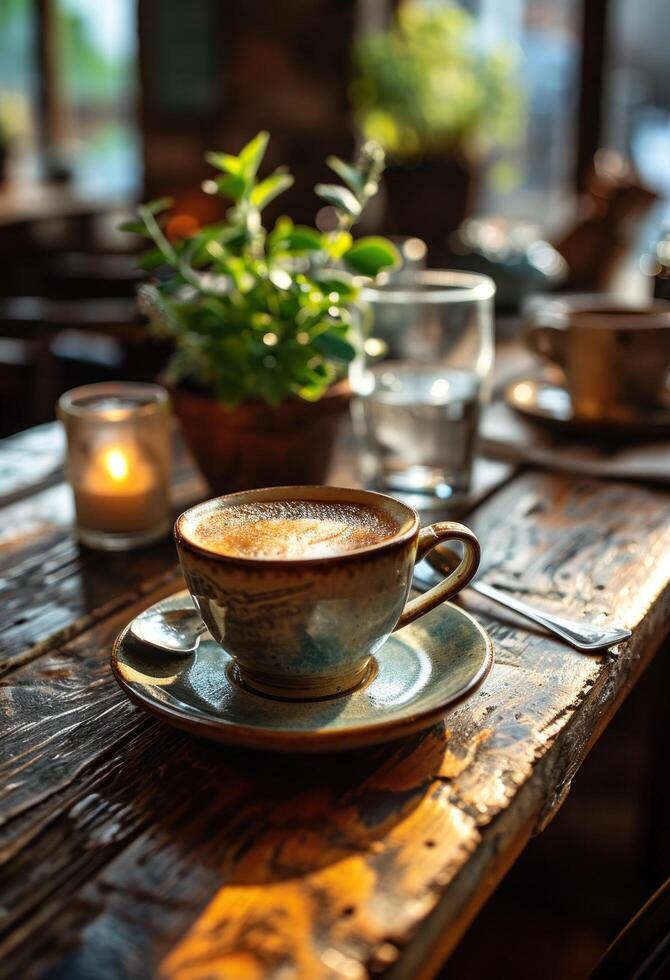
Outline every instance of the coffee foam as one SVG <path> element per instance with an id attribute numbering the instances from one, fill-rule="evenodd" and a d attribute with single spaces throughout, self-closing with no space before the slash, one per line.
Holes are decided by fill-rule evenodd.
<path id="1" fill-rule="evenodd" d="M 284 560 L 325 558 L 354 551 L 390 538 L 399 531 L 400 525 L 384 512 L 363 504 L 328 501 L 284 500 L 280 501 L 261 501 L 214 509 L 184 527 L 184 532 L 189 540 L 211 552 L 231 557 Z"/>

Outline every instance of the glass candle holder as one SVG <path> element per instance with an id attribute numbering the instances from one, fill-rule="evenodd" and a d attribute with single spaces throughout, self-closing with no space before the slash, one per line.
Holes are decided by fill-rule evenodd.
<path id="1" fill-rule="evenodd" d="M 65 427 L 67 442 L 67 474 L 73 490 L 79 539 L 92 548 L 113 551 L 125 550 L 145 545 L 166 535 L 171 528 L 170 483 L 170 412 L 168 395 L 164 388 L 151 384 L 112 382 L 79 387 L 63 394 L 58 402 L 58 414 Z"/>

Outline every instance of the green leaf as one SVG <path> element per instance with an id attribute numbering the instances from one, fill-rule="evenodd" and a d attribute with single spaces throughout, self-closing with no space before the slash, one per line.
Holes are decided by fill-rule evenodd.
<path id="1" fill-rule="evenodd" d="M 275 198 L 288 189 L 294 184 L 294 179 L 290 174 L 277 171 L 275 173 L 266 178 L 254 187 L 250 195 L 251 204 L 261 210 Z"/>
<path id="2" fill-rule="evenodd" d="M 242 164 L 239 158 L 229 154 L 214 151 L 210 151 L 205 154 L 205 160 L 217 169 L 232 176 L 240 176 L 242 172 Z"/>
<path id="3" fill-rule="evenodd" d="M 139 221 L 124 221 L 117 225 L 117 230 L 134 234 L 149 238 L 150 236 L 144 224 Z"/>
<path id="4" fill-rule="evenodd" d="M 255 280 L 253 275 L 246 267 L 245 261 L 241 258 L 235 257 L 230 257 L 226 264 L 226 270 L 232 279 L 237 290 L 243 294 L 249 293 L 253 289 L 255 284 Z"/>
<path id="5" fill-rule="evenodd" d="M 353 218 L 357 218 L 361 212 L 361 205 L 353 193 L 346 188 L 337 185 L 319 184 L 315 188 L 316 194 L 328 203 L 337 208 L 344 211 Z"/>
<path id="6" fill-rule="evenodd" d="M 171 294 L 182 289 L 183 285 L 183 277 L 178 273 L 161 278 L 160 286 L 161 292 L 165 298 L 169 298 Z"/>
<path id="7" fill-rule="evenodd" d="M 283 214 L 277 220 L 273 228 L 269 233 L 267 237 L 267 248 L 268 254 L 272 252 L 277 244 L 292 230 L 293 226 L 292 220 Z"/>
<path id="8" fill-rule="evenodd" d="M 265 333 L 272 329 L 274 333 L 279 333 L 277 326 L 279 322 L 274 319 L 266 312 L 257 312 L 250 315 L 250 324 L 253 329 Z"/>
<path id="9" fill-rule="evenodd" d="M 316 402 L 320 400 L 328 386 L 327 381 L 319 384 L 304 386 L 299 388 L 297 394 L 304 400 L 310 402 Z"/>
<path id="10" fill-rule="evenodd" d="M 269 249 L 274 252 L 283 251 L 294 253 L 315 251 L 323 248 L 323 238 L 319 232 L 308 226 L 294 226 L 279 219 L 268 241 Z"/>
<path id="11" fill-rule="evenodd" d="M 152 209 L 156 207 L 159 202 L 154 201 L 147 205 L 139 205 L 137 210 L 140 217 L 146 226 L 148 233 L 162 253 L 168 263 L 174 266 L 178 264 L 178 255 L 174 248 L 167 239 Z"/>
<path id="12" fill-rule="evenodd" d="M 243 195 L 246 188 L 246 184 L 244 178 L 240 176 L 230 175 L 216 179 L 216 182 L 219 193 L 237 202 Z"/>
<path id="13" fill-rule="evenodd" d="M 138 260 L 138 266 L 145 271 L 150 271 L 157 268 L 166 263 L 166 259 L 161 250 L 157 248 L 144 252 Z"/>
<path id="14" fill-rule="evenodd" d="M 197 267 L 202 264 L 207 264 L 214 258 L 218 258 L 219 256 L 209 251 L 209 246 L 213 243 L 220 245 L 222 252 L 224 251 L 224 246 L 226 242 L 226 232 L 229 230 L 224 223 L 218 223 L 207 226 L 202 229 L 191 238 L 192 245 L 192 249 L 190 261 L 193 266 Z"/>
<path id="15" fill-rule="evenodd" d="M 352 165 L 347 163 L 336 156 L 332 155 L 327 158 L 327 164 L 344 182 L 357 195 L 363 191 L 365 183 L 365 177 Z"/>
<path id="16" fill-rule="evenodd" d="M 168 209 L 174 205 L 174 199 L 169 197 L 163 197 L 148 202 L 141 206 L 153 215 L 155 215 Z"/>
<path id="17" fill-rule="evenodd" d="M 346 265 L 354 271 L 365 276 L 374 277 L 383 269 L 396 268 L 400 265 L 400 256 L 394 245 L 383 237 L 372 236 L 358 239 L 342 257 Z"/>
<path id="18" fill-rule="evenodd" d="M 353 244 L 353 239 L 351 234 L 345 230 L 326 236 L 325 242 L 328 253 L 333 259 L 338 260 L 350 249 Z"/>
<path id="19" fill-rule="evenodd" d="M 345 271 L 337 275 L 331 272 L 325 273 L 317 273 L 312 277 L 324 294 L 336 293 L 341 301 L 353 300 L 357 297 L 359 290 L 349 275 Z"/>
<path id="20" fill-rule="evenodd" d="M 213 317 L 217 326 L 221 325 L 225 325 L 225 321 L 227 310 L 227 305 L 220 299 L 216 297 L 210 296 L 203 300 L 201 306 L 202 310 L 209 318 Z"/>
<path id="21" fill-rule="evenodd" d="M 339 331 L 331 330 L 327 330 L 312 339 L 313 346 L 325 357 L 346 362 L 350 362 L 355 356 L 356 352 L 354 347 L 342 337 Z"/>
<path id="22" fill-rule="evenodd" d="M 242 149 L 239 154 L 239 160 L 241 164 L 242 171 L 247 179 L 255 177 L 266 150 L 269 140 L 269 133 L 266 131 L 261 131 L 248 143 Z"/>
<path id="23" fill-rule="evenodd" d="M 308 226 L 296 225 L 286 239 L 287 246 L 287 250 L 294 252 L 299 251 L 311 251 L 323 248 L 323 241 L 321 233 Z"/>

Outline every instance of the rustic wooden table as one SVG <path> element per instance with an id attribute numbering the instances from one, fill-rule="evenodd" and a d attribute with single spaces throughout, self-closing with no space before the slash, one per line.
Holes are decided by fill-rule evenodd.
<path id="1" fill-rule="evenodd" d="M 578 653 L 470 593 L 462 600 L 491 632 L 498 661 L 483 688 L 437 727 L 397 744 L 331 758 L 266 756 L 210 744 L 169 729 L 129 703 L 110 674 L 111 641 L 133 614 L 182 585 L 170 541 L 140 553 L 112 556 L 80 549 L 73 537 L 71 500 L 58 468 L 63 446 L 57 429 L 48 425 L 5 441 L 0 448 L 0 588 L 3 597 L 0 846 L 1 904 L 0 975 L 10 978 L 56 977 L 76 980 L 130 978 L 299 978 L 431 977 L 533 833 L 542 829 L 559 807 L 582 760 L 657 648 L 667 630 L 670 571 L 670 494 L 651 487 L 564 477 L 536 471 L 518 472 L 480 504 L 469 519 L 483 541 L 486 579 L 567 615 L 606 616 L 635 630 L 632 639 L 618 649 L 595 656 Z M 203 484 L 182 452 L 177 459 L 174 486 L 176 508 L 205 493 Z"/>

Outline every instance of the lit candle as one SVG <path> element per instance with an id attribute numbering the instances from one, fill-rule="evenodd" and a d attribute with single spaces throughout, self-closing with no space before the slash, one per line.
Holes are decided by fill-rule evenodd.
<path id="1" fill-rule="evenodd" d="M 117 533 L 141 531 L 150 528 L 155 522 L 157 513 L 161 511 L 163 494 L 151 466 L 140 455 L 134 446 L 119 446 L 103 447 L 96 453 L 83 473 L 81 483 L 75 490 L 75 502 L 79 522 L 84 526 L 101 531 Z"/>
<path id="2" fill-rule="evenodd" d="M 87 545 L 108 550 L 121 550 L 146 544 L 167 534 L 170 526 L 169 472 L 170 468 L 169 403 L 166 391 L 158 386 L 132 383 L 110 383 L 86 386 L 66 393 L 59 401 L 59 414 L 65 426 L 68 446 L 68 474 L 74 493 L 79 538 Z"/>

